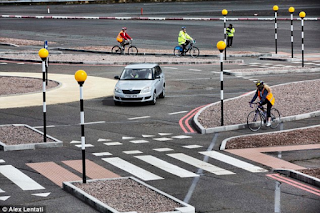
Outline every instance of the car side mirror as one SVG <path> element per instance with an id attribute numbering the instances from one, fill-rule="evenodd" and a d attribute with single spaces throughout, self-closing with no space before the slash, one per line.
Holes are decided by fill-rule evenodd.
<path id="1" fill-rule="evenodd" d="M 114 79 L 120 80 L 120 77 L 118 76 L 114 76 Z"/>

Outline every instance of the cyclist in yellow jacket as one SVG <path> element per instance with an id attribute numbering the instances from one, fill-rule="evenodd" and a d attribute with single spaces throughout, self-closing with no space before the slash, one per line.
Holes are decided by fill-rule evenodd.
<path id="1" fill-rule="evenodd" d="M 181 31 L 179 32 L 178 41 L 179 45 L 181 45 L 183 49 L 182 50 L 182 55 L 186 54 L 185 53 L 186 46 L 192 41 L 193 43 L 193 38 L 187 34 L 186 29 L 186 27 L 182 27 Z"/>
<path id="2" fill-rule="evenodd" d="M 256 83 L 257 89 L 255 94 L 250 103 L 250 104 L 254 102 L 258 96 L 260 100 L 259 103 L 260 106 L 267 104 L 267 122 L 266 126 L 271 126 L 271 109 L 275 102 L 275 99 L 271 91 L 271 88 L 262 81 L 257 81 Z"/>

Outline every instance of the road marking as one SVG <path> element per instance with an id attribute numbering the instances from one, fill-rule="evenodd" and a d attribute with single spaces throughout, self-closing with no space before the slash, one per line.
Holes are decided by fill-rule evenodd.
<path id="1" fill-rule="evenodd" d="M 138 117 L 128 118 L 128 120 L 134 120 L 143 119 L 150 118 L 150 116 L 140 116 L 142 117 Z"/>
<path id="2" fill-rule="evenodd" d="M 4 193 L 5 191 L 0 188 L 0 193 Z"/>
<path id="3" fill-rule="evenodd" d="M 154 137 L 156 135 L 142 135 L 142 137 L 149 138 L 150 137 Z"/>
<path id="4" fill-rule="evenodd" d="M 218 152 L 216 151 L 204 151 L 206 152 L 201 152 L 199 153 L 210 157 L 215 159 L 226 163 L 242 169 L 247 170 L 247 171 L 256 173 L 257 172 L 266 172 L 268 171 L 262 168 L 246 162 L 240 160 L 229 156 Z"/>
<path id="5" fill-rule="evenodd" d="M 46 189 L 28 176 L 23 173 L 19 170 L 11 165 L 3 165 L 1 166 L 0 167 L 0 173 L 1 173 L 6 177 L 9 179 L 23 190 L 35 190 Z"/>
<path id="6" fill-rule="evenodd" d="M 114 166 L 119 168 L 141 179 L 145 181 L 156 180 L 158 180 L 163 179 L 163 178 L 150 172 L 145 170 L 118 157 L 115 157 L 111 158 L 103 158 L 101 159 L 113 165 Z"/>
<path id="7" fill-rule="evenodd" d="M 39 193 L 35 194 L 33 194 L 31 195 L 42 197 L 47 197 L 52 193 Z"/>
<path id="8" fill-rule="evenodd" d="M 157 149 L 152 149 L 159 152 L 164 152 L 173 151 L 173 149 L 169 148 L 155 148 Z"/>
<path id="9" fill-rule="evenodd" d="M 132 140 L 129 142 L 137 144 L 140 143 L 149 143 L 149 141 L 145 140 Z"/>
<path id="10" fill-rule="evenodd" d="M 110 139 L 100 139 L 102 138 L 98 139 L 98 142 L 107 142 L 112 140 Z"/>
<path id="11" fill-rule="evenodd" d="M 165 136 L 172 135 L 172 133 L 157 133 L 161 136 Z"/>
<path id="12" fill-rule="evenodd" d="M 134 137 L 129 137 L 123 136 L 122 139 L 125 140 L 130 140 L 136 138 Z"/>
<path id="13" fill-rule="evenodd" d="M 76 141 L 74 140 L 69 143 L 72 144 L 81 143 L 81 141 Z"/>
<path id="14" fill-rule="evenodd" d="M 9 198 L 11 197 L 9 196 L 4 196 L 0 197 L 1 202 L 2 201 L 5 201 Z"/>
<path id="15" fill-rule="evenodd" d="M 87 122 L 83 124 L 85 125 L 98 124 L 102 123 L 106 123 L 106 121 L 98 121 L 94 122 Z"/>
<path id="16" fill-rule="evenodd" d="M 186 170 L 177 166 L 162 160 L 153 156 L 149 155 L 145 155 L 143 156 L 134 156 L 137 158 L 163 170 L 170 173 L 180 177 L 182 178 L 189 177 L 194 177 L 199 176 L 199 175 L 192 172 Z"/>
<path id="17" fill-rule="evenodd" d="M 293 180 L 282 176 L 279 174 L 269 174 L 265 176 L 269 177 L 278 180 L 278 181 L 286 183 L 295 187 L 311 193 L 316 195 L 320 196 L 320 190 L 314 187 L 308 186 L 310 185 L 303 184 L 299 182 Z"/>
<path id="18" fill-rule="evenodd" d="M 182 146 L 182 147 L 190 149 L 193 149 L 203 147 L 199 145 L 185 145 L 187 146 Z"/>
<path id="19" fill-rule="evenodd" d="M 186 155 L 182 153 L 175 153 L 173 154 L 166 154 L 169 156 L 186 163 L 191 165 L 209 172 L 218 175 L 227 175 L 236 174 L 232 172 L 221 168 L 208 163 L 197 159 L 190 156 Z"/>
<path id="20" fill-rule="evenodd" d="M 132 150 L 130 151 L 123 151 L 123 153 L 127 154 L 131 154 L 129 155 L 134 154 L 139 154 L 144 153 L 138 150 Z"/>
<path id="21" fill-rule="evenodd" d="M 161 141 L 168 141 L 173 139 L 170 138 L 153 138 L 154 140 Z"/>
<path id="22" fill-rule="evenodd" d="M 170 115 L 180 114 L 188 112 L 189 111 L 180 111 L 176 112 L 168 113 Z"/>
<path id="23" fill-rule="evenodd" d="M 94 147 L 94 145 L 90 144 L 86 144 L 83 146 L 89 148 L 90 147 Z M 82 146 L 82 144 L 78 145 L 75 145 L 76 147 L 81 148 Z"/>
<path id="24" fill-rule="evenodd" d="M 98 156 L 108 156 L 113 155 L 109 152 L 101 152 L 99 153 L 93 153 L 93 155 Z"/>
<path id="25" fill-rule="evenodd" d="M 192 136 L 184 135 L 177 135 L 179 136 L 174 136 L 171 138 L 179 139 L 183 139 L 192 138 Z"/>
<path id="26" fill-rule="evenodd" d="M 122 143 L 118 142 L 107 142 L 109 143 L 104 143 L 105 145 L 110 146 L 122 145 Z"/>
<path id="27" fill-rule="evenodd" d="M 0 163 L 4 163 L 6 162 L 2 159 L 0 159 Z"/>
<path id="28" fill-rule="evenodd" d="M 198 72 L 203 70 L 195 69 L 189 69 L 189 71 L 195 71 Z"/>

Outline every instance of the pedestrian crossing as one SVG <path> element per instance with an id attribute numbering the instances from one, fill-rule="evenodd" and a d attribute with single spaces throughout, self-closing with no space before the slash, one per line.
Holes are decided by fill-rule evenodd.
<path id="1" fill-rule="evenodd" d="M 0 165 L 0 172 L 4 177 L 8 179 L 23 191 L 31 191 L 33 192 L 37 190 L 45 190 L 45 187 L 44 187 L 34 180 L 22 172 L 18 169 L 11 165 Z M 5 201 L 7 200 L 12 196 L 6 195 L 4 195 L 8 193 L 4 190 L 0 188 L 0 201 Z M 40 193 L 34 193 L 30 195 L 41 197 L 46 197 L 50 195 L 52 193 L 48 192 L 42 193 L 44 192 Z M 3 161 L 0 161 L 4 163 L 4 160 L 0 159 Z"/>

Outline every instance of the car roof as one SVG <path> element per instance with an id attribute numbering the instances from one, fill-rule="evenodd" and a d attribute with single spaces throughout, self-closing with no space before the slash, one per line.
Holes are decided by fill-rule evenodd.
<path id="1" fill-rule="evenodd" d="M 158 64 L 152 64 L 145 63 L 141 64 L 134 64 L 128 65 L 124 68 L 132 68 L 130 69 L 135 68 L 141 68 L 139 69 L 144 68 L 152 68 L 158 66 Z"/>

